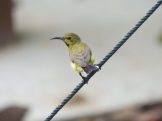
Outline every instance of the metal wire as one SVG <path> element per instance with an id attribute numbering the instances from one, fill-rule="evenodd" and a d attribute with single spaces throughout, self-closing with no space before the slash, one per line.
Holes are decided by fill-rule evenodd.
<path id="1" fill-rule="evenodd" d="M 124 36 L 122 40 L 120 40 L 110 52 L 104 57 L 102 61 L 99 61 L 101 62 L 97 64 L 99 67 L 100 68 L 108 61 L 113 54 L 115 54 L 116 51 L 131 37 L 142 24 L 150 17 L 157 8 L 161 5 L 162 1 L 162 0 L 158 0 L 156 4 L 149 10 L 143 18 L 139 20 L 135 26 Z M 56 107 L 52 112 L 44 121 L 50 121 L 63 107 L 70 99 L 72 99 L 73 96 L 83 87 L 96 72 L 96 71 L 93 72 L 87 75 L 86 79 L 81 81 L 73 90 L 61 103 L 61 104 Z"/>

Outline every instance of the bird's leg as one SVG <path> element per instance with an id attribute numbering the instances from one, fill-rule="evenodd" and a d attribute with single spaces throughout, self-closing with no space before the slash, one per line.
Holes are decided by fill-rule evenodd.
<path id="1" fill-rule="evenodd" d="M 83 76 L 81 72 L 79 74 L 82 78 L 85 83 L 88 83 L 87 78 Z"/>

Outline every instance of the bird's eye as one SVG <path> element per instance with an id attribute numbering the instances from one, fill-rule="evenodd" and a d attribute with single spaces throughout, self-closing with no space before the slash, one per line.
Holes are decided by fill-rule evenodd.
<path id="1" fill-rule="evenodd" d="M 67 37 L 68 40 L 71 40 L 73 38 L 71 37 Z"/>

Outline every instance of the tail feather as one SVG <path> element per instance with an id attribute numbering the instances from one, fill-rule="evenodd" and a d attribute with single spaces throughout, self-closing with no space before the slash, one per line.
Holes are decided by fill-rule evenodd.
<path id="1" fill-rule="evenodd" d="M 92 72 L 93 71 L 98 70 L 98 67 L 94 65 L 88 65 L 88 66 L 83 68 L 84 71 L 88 74 Z"/>

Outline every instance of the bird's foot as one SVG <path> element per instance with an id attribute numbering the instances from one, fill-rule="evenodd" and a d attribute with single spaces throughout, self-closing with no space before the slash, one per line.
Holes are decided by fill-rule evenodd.
<path id="1" fill-rule="evenodd" d="M 86 77 L 82 77 L 83 80 L 85 84 L 88 84 L 88 81 Z"/>
<path id="2" fill-rule="evenodd" d="M 88 81 L 86 77 L 84 77 L 80 72 L 79 74 L 83 80 L 84 82 L 84 83 L 88 84 Z"/>

